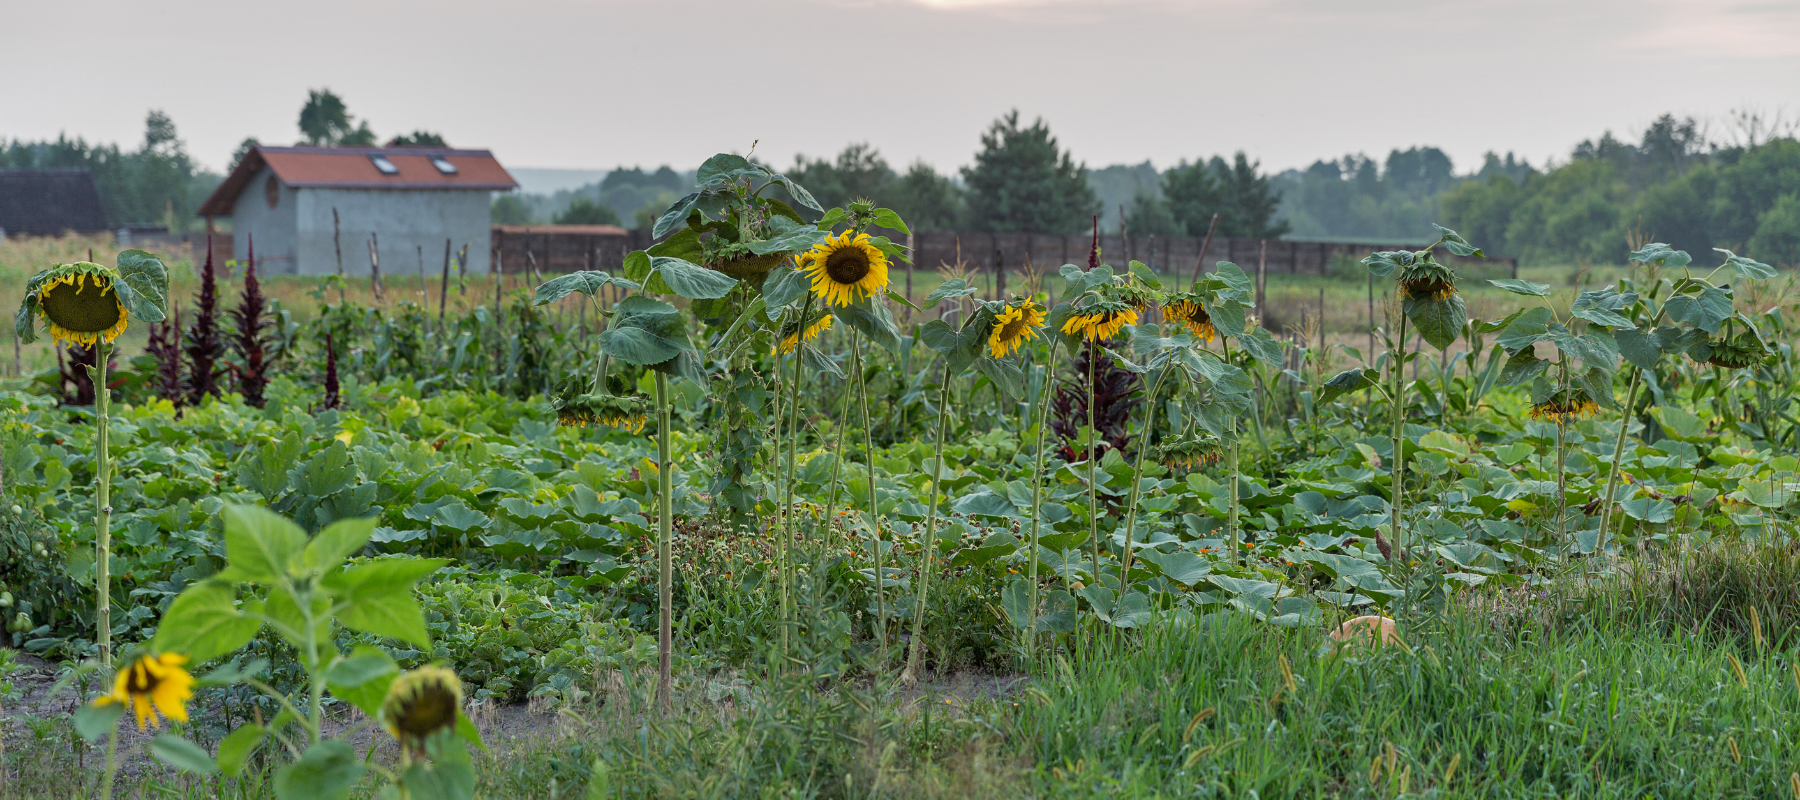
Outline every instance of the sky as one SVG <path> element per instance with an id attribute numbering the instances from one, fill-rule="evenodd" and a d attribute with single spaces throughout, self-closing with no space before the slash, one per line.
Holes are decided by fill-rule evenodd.
<path id="1" fill-rule="evenodd" d="M 147 109 L 167 111 L 198 161 L 219 171 L 247 135 L 272 144 L 292 143 L 308 88 L 330 87 L 383 138 L 419 128 L 442 133 L 452 145 L 491 149 L 508 166 L 599 169 L 634 165 L 691 168 L 716 151 L 749 151 L 783 167 L 798 153 L 829 157 L 851 141 L 871 142 L 897 169 L 920 159 L 944 171 L 970 163 L 984 129 L 1007 110 L 1046 120 L 1063 145 L 1088 166 L 1151 161 L 1160 166 L 1242 149 L 1269 170 L 1304 167 L 1317 158 L 1427 144 L 1441 147 L 1467 172 L 1491 149 L 1541 162 L 1607 130 L 1632 139 L 1662 112 L 1699 117 L 1723 137 L 1729 110 L 1748 107 L 1800 117 L 1800 2 L 1697 0 L 875 0 L 322 0 L 283 4 L 232 0 L 8 0 L 0 33 L 0 138 L 42 139 L 66 134 L 136 145 Z"/>

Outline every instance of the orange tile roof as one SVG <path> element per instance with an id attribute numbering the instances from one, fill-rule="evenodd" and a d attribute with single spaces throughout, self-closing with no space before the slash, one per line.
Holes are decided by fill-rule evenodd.
<path id="1" fill-rule="evenodd" d="M 248 188 L 249 182 L 266 163 L 283 184 L 297 188 L 444 189 L 503 191 L 519 186 L 489 151 L 428 147 L 275 147 L 256 145 L 200 208 L 200 216 L 231 216 L 237 197 Z M 375 155 L 385 156 L 397 169 L 396 174 L 383 174 L 370 158 Z M 442 157 L 458 169 L 455 174 L 444 174 L 431 163 L 434 156 Z"/>

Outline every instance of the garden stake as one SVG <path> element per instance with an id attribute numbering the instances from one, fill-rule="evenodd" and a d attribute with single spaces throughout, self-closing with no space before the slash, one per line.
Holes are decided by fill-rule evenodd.
<path id="1" fill-rule="evenodd" d="M 666 716 L 671 712 L 672 654 L 672 469 L 669 438 L 670 412 L 667 375 L 658 370 L 655 375 L 658 428 L 657 434 L 658 464 L 658 594 L 659 598 L 657 703 L 659 712 Z"/>

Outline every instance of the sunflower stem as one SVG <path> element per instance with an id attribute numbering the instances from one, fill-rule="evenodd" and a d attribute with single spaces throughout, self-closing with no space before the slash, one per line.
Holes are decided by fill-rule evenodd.
<path id="1" fill-rule="evenodd" d="M 102 665 L 108 669 L 112 668 L 110 605 L 110 497 L 109 406 L 110 392 L 107 381 L 107 366 L 113 351 L 113 343 L 102 341 L 95 344 L 96 364 L 89 368 L 95 391 L 96 431 L 96 607 L 97 645 Z"/>
<path id="2" fill-rule="evenodd" d="M 923 628 L 935 547 L 942 474 L 944 470 L 942 463 L 949 413 L 949 401 L 952 378 L 949 362 L 946 357 L 943 384 L 941 391 L 931 479 L 931 492 L 926 533 L 921 545 L 919 560 L 919 593 L 915 604 L 912 634 L 907 662 L 901 677 L 901 683 L 909 685 L 916 682 L 920 668 L 923 638 Z"/>
<path id="3" fill-rule="evenodd" d="M 1239 467 L 1239 438 L 1237 434 L 1237 415 L 1230 415 L 1228 422 L 1229 447 L 1227 451 L 1229 483 L 1228 519 L 1227 523 L 1233 564 L 1239 566 L 1244 564 L 1243 553 L 1244 545 L 1239 523 L 1240 506 Z M 1230 364 L 1229 336 L 1220 336 L 1220 342 L 1225 363 Z"/>
<path id="4" fill-rule="evenodd" d="M 1096 586 L 1100 585 L 1101 556 L 1101 545 L 1098 534 L 1096 470 L 1097 450 L 1097 432 L 1095 428 L 1095 366 L 1097 358 L 1092 328 L 1088 332 L 1088 364 L 1086 409 L 1087 423 L 1087 479 L 1089 499 L 1090 538 L 1092 543 L 1093 565 L 1092 578 Z"/>
<path id="5" fill-rule="evenodd" d="M 1045 376 L 1036 415 L 1036 451 L 1034 456 L 1032 524 L 1028 577 L 1029 587 L 1028 622 L 1026 633 L 1035 644 L 1036 625 L 1039 596 L 1038 576 L 1040 567 L 1039 550 L 1045 455 L 1045 431 L 1048 421 L 1048 413 L 1055 385 L 1056 346 L 1055 339 L 1049 341 Z"/>
<path id="6" fill-rule="evenodd" d="M 794 493 L 793 489 L 796 477 L 796 453 L 799 441 L 799 403 L 802 375 L 802 351 L 805 346 L 805 323 L 813 302 L 813 295 L 810 291 L 806 296 L 797 322 L 793 361 L 792 379 L 789 384 L 788 437 L 783 488 L 782 525 L 778 543 L 781 599 L 781 652 L 784 658 L 788 652 L 791 628 L 793 624 L 793 595 L 794 591 L 793 538 L 797 526 L 793 512 Z"/>
<path id="7" fill-rule="evenodd" d="M 670 410 L 667 375 L 658 370 L 655 374 L 655 384 L 657 408 L 658 492 L 658 585 L 659 609 L 658 632 L 658 682 L 656 694 L 659 712 L 666 716 L 671 712 L 672 652 L 672 464 L 670 453 Z"/>
<path id="8" fill-rule="evenodd" d="M 118 735 L 117 723 L 109 729 L 102 797 L 106 800 L 111 800 L 113 791 L 117 767 L 116 748 Z"/>
<path id="9" fill-rule="evenodd" d="M 834 541 L 833 530 L 833 514 L 838 496 L 845 441 L 848 426 L 846 422 L 848 418 L 849 394 L 845 393 L 840 401 L 839 412 L 835 418 L 838 426 L 836 444 L 832 451 L 833 459 L 833 466 L 827 502 L 824 509 L 824 520 L 825 544 L 828 548 Z M 853 367 L 856 360 L 855 352 L 860 345 L 857 331 L 852 327 L 851 340 Z"/>
<path id="10" fill-rule="evenodd" d="M 1566 513 L 1567 509 L 1565 468 L 1566 460 L 1566 424 L 1567 414 L 1557 414 L 1556 419 L 1556 442 L 1557 460 L 1556 469 L 1558 493 L 1557 526 L 1557 546 L 1567 547 L 1563 540 L 1566 532 Z M 1567 355 L 1559 351 L 1558 364 L 1558 380 L 1564 402 L 1568 403 L 1570 397 L 1567 362 Z"/>
<path id="11" fill-rule="evenodd" d="M 1394 392 L 1391 400 L 1392 416 L 1392 498 L 1390 522 L 1393 553 L 1398 563 L 1404 563 L 1404 539 L 1401 531 L 1404 493 L 1404 453 L 1403 446 L 1405 406 L 1404 362 L 1406 343 L 1406 317 L 1403 310 L 1396 309 L 1399 318 L 1397 325 L 1399 336 L 1396 346 L 1389 351 L 1393 355 L 1391 366 L 1394 378 Z"/>
<path id="12" fill-rule="evenodd" d="M 1642 368 L 1633 371 L 1621 418 L 1605 491 L 1602 499 L 1600 535 L 1596 552 L 1603 552 L 1611 521 L 1611 515 L 1617 483 L 1620 472 L 1620 464 L 1642 374 Z"/>
<path id="13" fill-rule="evenodd" d="M 1156 405 L 1155 398 L 1168 374 L 1169 368 L 1165 367 L 1159 375 L 1155 386 L 1151 389 L 1145 424 L 1140 434 L 1140 445 L 1133 471 L 1133 484 L 1127 504 L 1127 514 L 1125 530 L 1124 549 L 1121 556 L 1120 577 L 1120 596 L 1122 599 L 1129 586 L 1128 573 L 1132 559 L 1132 549 L 1138 501 L 1141 495 L 1142 474 L 1149 440 L 1153 432 L 1156 416 Z"/>
<path id="14" fill-rule="evenodd" d="M 869 418 L 865 377 L 861 361 L 861 341 L 853 332 L 852 369 L 856 384 L 862 427 L 865 462 L 867 469 L 869 500 L 865 518 L 871 537 L 871 560 L 873 565 L 877 606 L 874 629 L 877 637 L 878 663 L 885 668 L 887 661 L 886 615 L 884 582 L 885 556 L 880 535 L 879 518 L 873 457 L 872 434 Z"/>

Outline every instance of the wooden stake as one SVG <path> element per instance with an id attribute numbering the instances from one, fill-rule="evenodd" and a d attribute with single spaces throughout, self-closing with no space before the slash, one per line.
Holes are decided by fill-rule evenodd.
<path id="1" fill-rule="evenodd" d="M 1259 241 L 1259 258 L 1257 270 L 1255 289 L 1255 300 L 1258 323 L 1260 325 L 1265 314 L 1265 293 L 1267 254 L 1267 239 Z"/>
<path id="2" fill-rule="evenodd" d="M 372 233 L 369 242 L 369 249 L 371 268 L 371 285 L 375 301 L 380 305 L 383 301 L 383 288 L 379 268 L 378 241 L 378 234 Z"/>
<path id="3" fill-rule="evenodd" d="M 346 292 L 344 283 L 345 279 L 341 246 L 341 232 L 337 207 L 333 207 L 334 245 L 334 249 L 336 256 L 336 274 L 339 278 L 340 298 L 340 306 L 346 303 Z M 209 217 L 209 226 L 212 219 Z"/>
<path id="4" fill-rule="evenodd" d="M 1196 266 L 1193 278 L 1193 283 L 1197 283 L 1203 271 L 1204 263 L 1215 231 L 1221 215 L 1215 212 L 1211 218 L 1207 232 L 1202 242 L 1196 261 Z"/>
<path id="5" fill-rule="evenodd" d="M 447 291 L 452 255 L 452 240 L 447 237 L 440 288 L 440 309 L 439 322 L 441 331 L 444 324 L 447 301 Z"/>

